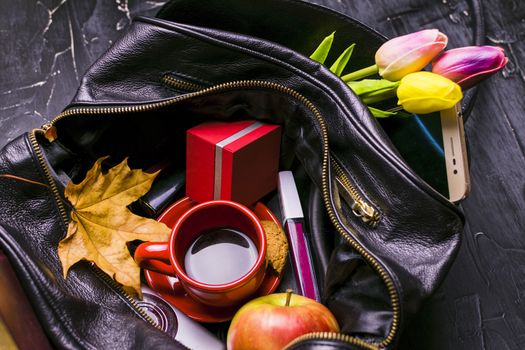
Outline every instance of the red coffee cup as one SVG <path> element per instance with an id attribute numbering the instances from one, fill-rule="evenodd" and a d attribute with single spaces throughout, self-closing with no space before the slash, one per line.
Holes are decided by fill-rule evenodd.
<path id="1" fill-rule="evenodd" d="M 135 260 L 140 267 L 176 277 L 181 287 L 195 300 L 211 306 L 232 306 L 244 301 L 256 292 L 263 280 L 266 270 L 266 236 L 258 218 L 250 209 L 238 203 L 224 200 L 214 200 L 196 205 L 183 214 L 174 225 L 168 242 L 149 242 L 140 244 L 135 253 Z"/>

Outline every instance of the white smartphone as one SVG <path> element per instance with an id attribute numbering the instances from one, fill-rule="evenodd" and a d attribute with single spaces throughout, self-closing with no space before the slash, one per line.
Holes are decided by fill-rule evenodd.
<path id="1" fill-rule="evenodd" d="M 470 182 L 467 153 L 465 138 L 463 119 L 461 112 L 461 107 L 458 103 L 454 108 L 449 109 L 440 112 L 440 117 L 442 129 L 442 136 L 447 178 L 448 190 L 448 196 L 451 202 L 457 202 L 465 198 L 468 194 L 470 190 Z"/>
<path id="2" fill-rule="evenodd" d="M 414 115 L 404 118 L 398 117 L 384 118 L 379 121 L 402 156 L 418 175 L 436 190 L 452 202 L 458 202 L 469 194 L 470 185 L 466 145 L 460 105 L 459 102 L 455 107 L 436 113 L 425 115 Z"/>

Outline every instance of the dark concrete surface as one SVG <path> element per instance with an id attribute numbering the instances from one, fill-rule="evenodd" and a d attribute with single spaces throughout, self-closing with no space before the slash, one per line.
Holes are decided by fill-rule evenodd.
<path id="1" fill-rule="evenodd" d="M 481 0 L 481 12 L 477 11 L 477 1 L 445 0 L 326 0 L 315 1 L 357 18 L 388 36 L 393 36 L 423 28 L 436 27 L 449 35 L 449 48 L 466 45 L 479 41 L 504 47 L 510 60 L 505 70 L 482 84 L 478 92 L 478 98 L 466 127 L 471 164 L 472 193 L 462 204 L 467 219 L 461 251 L 445 281 L 404 335 L 400 349 L 466 349 L 520 350 L 525 348 L 525 179 L 523 175 L 525 168 L 524 146 L 525 140 L 525 73 L 522 68 L 525 57 L 525 2 L 517 0 L 492 1 Z M 135 14 L 153 15 L 165 1 L 157 0 L 2 0 L 0 4 L 0 39 L 2 50 L 0 54 L 0 147 L 21 133 L 43 124 L 61 111 L 73 96 L 84 71 L 126 28 Z M 484 15 L 484 22 L 480 21 L 480 14 Z"/>

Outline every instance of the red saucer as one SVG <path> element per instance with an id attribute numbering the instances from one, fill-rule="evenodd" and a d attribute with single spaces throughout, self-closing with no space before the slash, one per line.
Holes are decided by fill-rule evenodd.
<path id="1" fill-rule="evenodd" d="M 221 322 L 230 320 L 241 305 L 233 307 L 214 307 L 202 304 L 193 299 L 176 283 L 177 278 L 166 275 L 145 269 L 144 272 L 149 287 L 158 292 L 161 296 L 188 316 L 193 319 L 200 322 Z M 185 197 L 172 205 L 163 212 L 157 220 L 164 223 L 169 227 L 172 227 L 180 216 L 189 209 L 198 204 L 187 197 Z M 273 269 L 269 268 L 258 291 L 254 297 L 262 296 L 273 293 L 279 285 L 282 276 L 277 275 Z M 271 211 L 263 204 L 259 202 L 251 208 L 260 220 L 271 220 L 280 226 L 280 223 Z"/>

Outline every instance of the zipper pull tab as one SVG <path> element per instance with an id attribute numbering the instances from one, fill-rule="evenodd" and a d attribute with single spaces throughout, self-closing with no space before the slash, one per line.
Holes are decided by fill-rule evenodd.
<path id="1" fill-rule="evenodd" d="M 377 211 L 372 207 L 366 203 L 362 201 L 355 201 L 351 207 L 352 211 L 356 216 L 360 217 L 363 222 L 374 228 L 376 227 L 379 221 L 379 215 Z"/>
<path id="2" fill-rule="evenodd" d="M 378 211 L 373 207 L 363 200 L 360 196 L 352 195 L 351 190 L 345 183 L 342 179 L 336 176 L 336 181 L 339 193 L 345 202 L 351 207 L 352 213 L 362 221 L 374 229 L 378 224 L 380 219 L 380 215 Z"/>
<path id="3" fill-rule="evenodd" d="M 51 142 L 55 141 L 58 137 L 57 130 L 55 126 L 54 127 L 51 123 L 47 123 L 43 125 L 42 124 L 41 128 L 44 132 L 44 137 L 50 142 Z"/>

